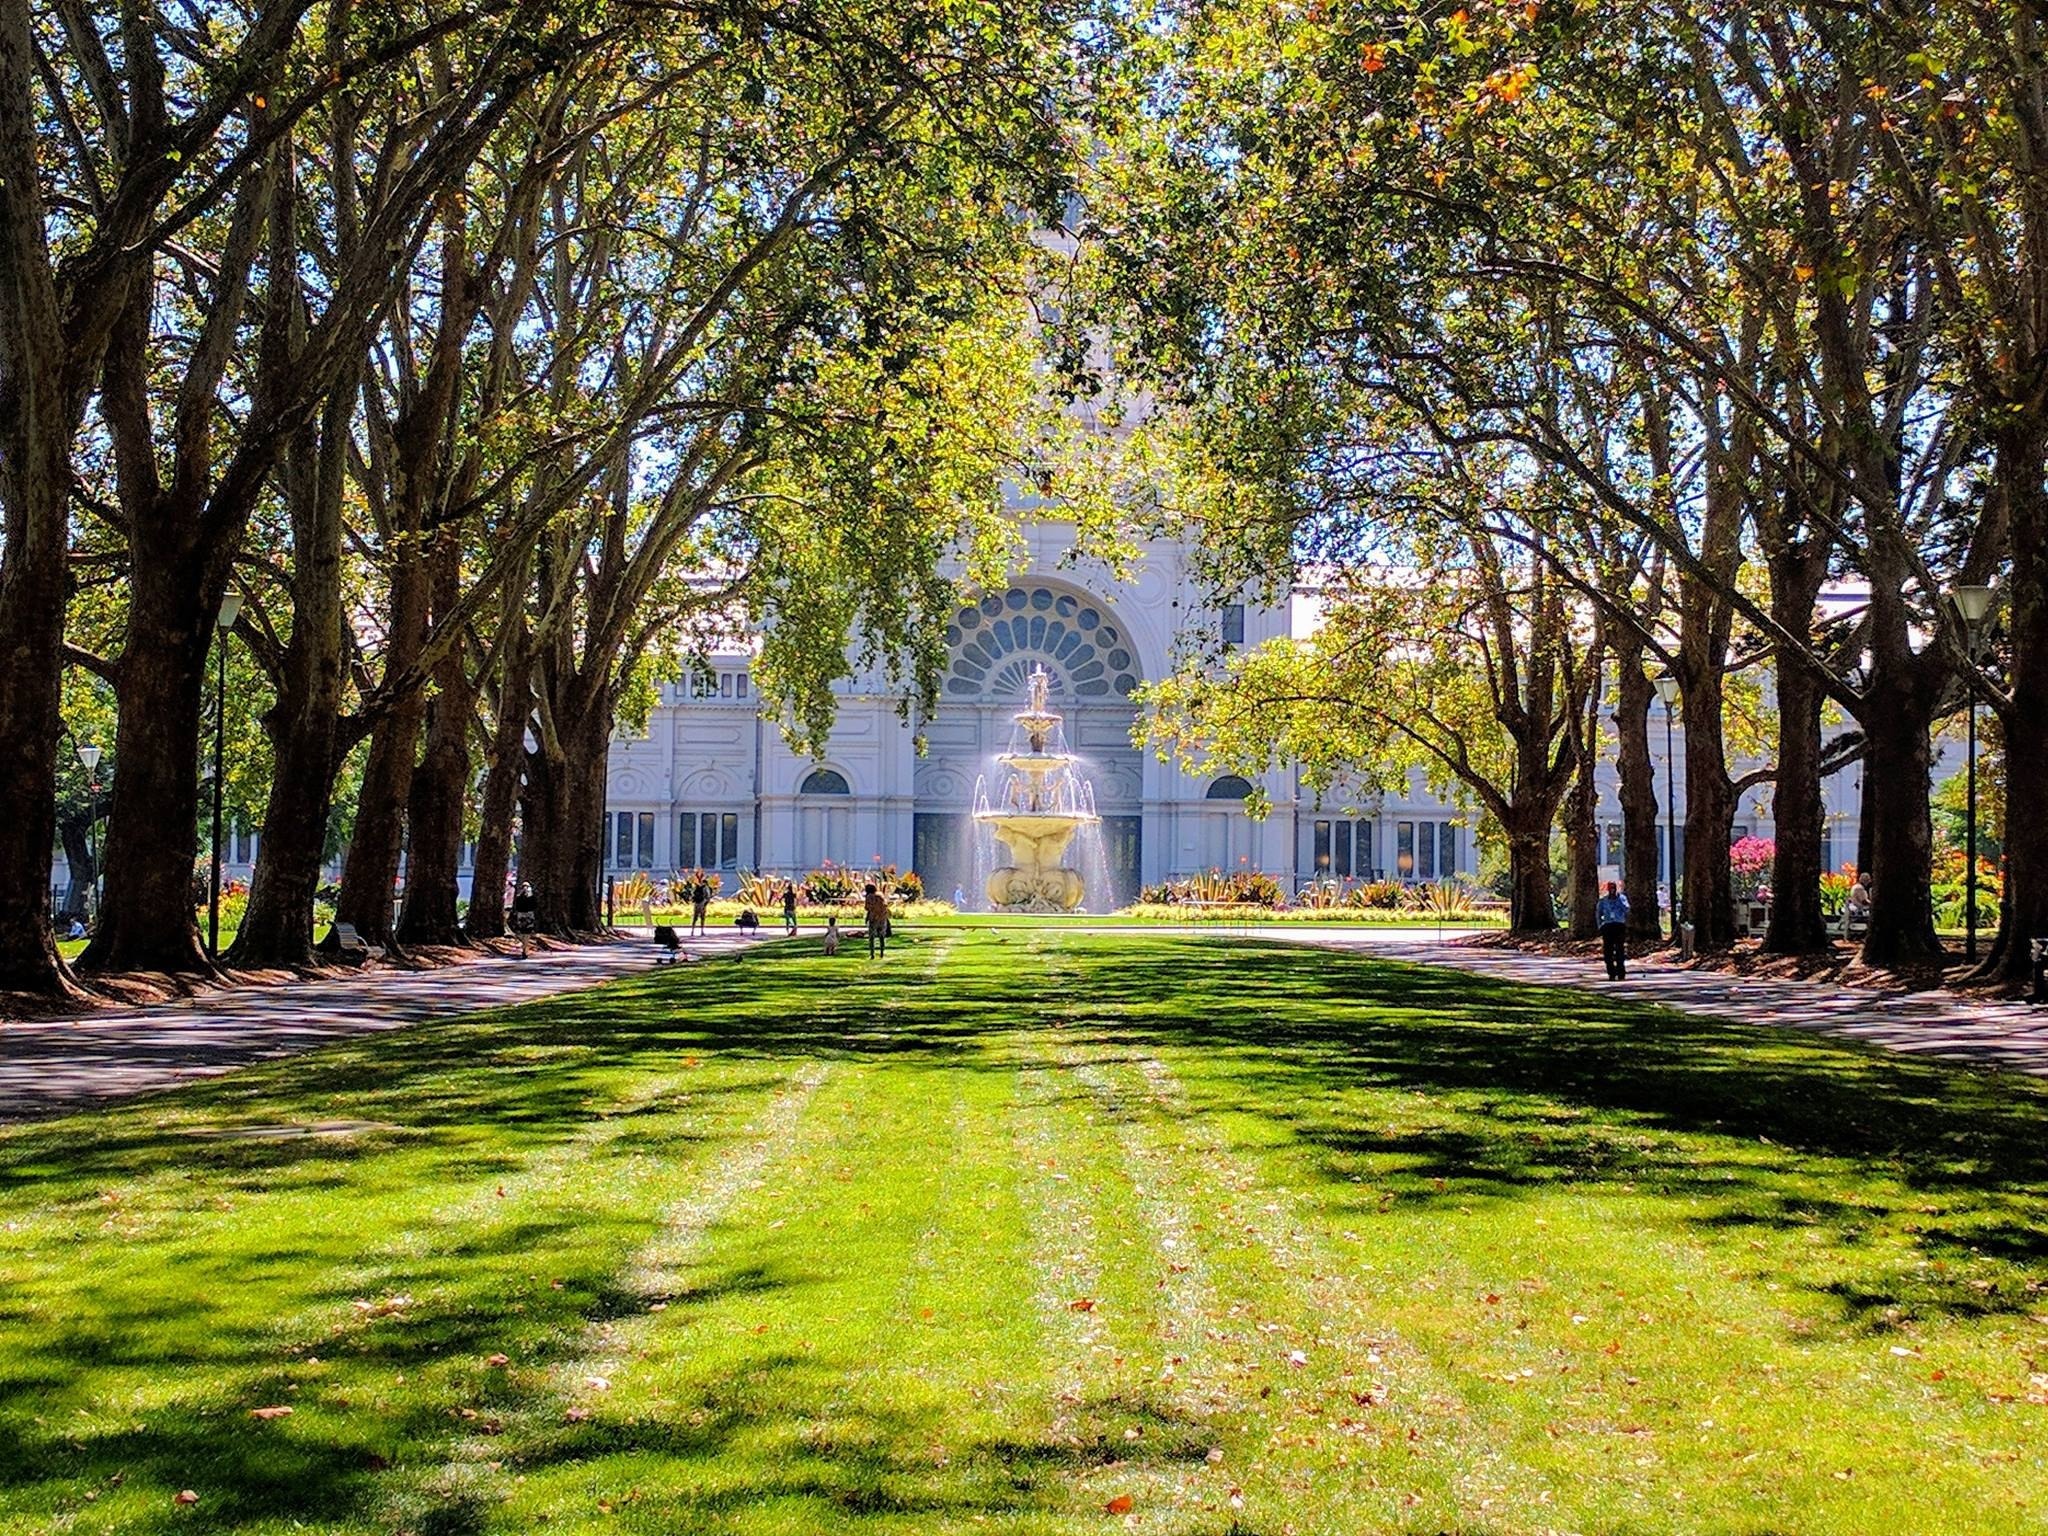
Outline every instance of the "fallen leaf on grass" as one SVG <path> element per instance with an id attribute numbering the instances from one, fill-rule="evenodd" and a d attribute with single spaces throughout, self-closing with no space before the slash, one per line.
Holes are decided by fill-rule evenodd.
<path id="1" fill-rule="evenodd" d="M 1069 1310 L 1080 1312 L 1093 1312 L 1097 1302 L 1093 1298 L 1083 1297 L 1074 1300 L 1068 1303 Z"/>
<path id="2" fill-rule="evenodd" d="M 1130 1513 L 1134 1507 L 1134 1500 L 1131 1495 L 1123 1494 L 1110 1499 L 1104 1506 L 1105 1512 L 1114 1515 Z"/>
<path id="3" fill-rule="evenodd" d="M 199 1496 L 195 1491 L 188 1489 L 179 1492 L 175 1497 L 174 1502 L 179 1505 L 193 1505 L 199 1501 Z"/>
<path id="4" fill-rule="evenodd" d="M 273 1420 L 291 1416 L 295 1410 L 291 1407 L 279 1405 L 260 1407 L 250 1410 L 250 1417 L 261 1420 Z"/>

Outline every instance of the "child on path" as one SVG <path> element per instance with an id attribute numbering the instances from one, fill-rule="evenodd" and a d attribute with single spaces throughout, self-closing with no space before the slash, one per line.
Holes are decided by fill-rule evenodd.
<path id="1" fill-rule="evenodd" d="M 513 900 L 513 927 L 519 941 L 518 957 L 524 959 L 528 957 L 529 936 L 535 931 L 537 904 L 531 884 L 522 881 Z"/>

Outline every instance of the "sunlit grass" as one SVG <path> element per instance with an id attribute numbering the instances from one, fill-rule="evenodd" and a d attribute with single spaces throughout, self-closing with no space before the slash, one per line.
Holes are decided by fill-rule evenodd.
<path id="1" fill-rule="evenodd" d="M 906 928 L 885 963 L 781 947 L 271 1064 L 210 1085 L 0 1135 L 0 1528 L 11 1530 L 857 1532 L 1146 1530 L 1184 1532 L 2004 1532 L 2039 1527 L 2048 1508 L 2048 1296 L 2042 1295 L 2048 1099 L 2030 1084 L 1572 994 L 1251 942 Z"/>

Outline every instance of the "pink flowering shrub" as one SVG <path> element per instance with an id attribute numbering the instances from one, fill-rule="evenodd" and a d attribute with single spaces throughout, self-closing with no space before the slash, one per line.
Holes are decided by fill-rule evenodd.
<path id="1" fill-rule="evenodd" d="M 1738 900 L 1754 900 L 1760 889 L 1769 886 L 1775 855 L 1775 843 L 1771 839 L 1747 836 L 1733 843 L 1729 852 L 1734 891 Z"/>

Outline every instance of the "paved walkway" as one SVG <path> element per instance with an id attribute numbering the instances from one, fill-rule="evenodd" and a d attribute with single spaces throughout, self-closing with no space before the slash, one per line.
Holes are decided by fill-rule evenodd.
<path id="1" fill-rule="evenodd" d="M 378 970 L 355 976 L 252 988 L 75 1020 L 0 1023 L 0 1121 L 35 1118 L 223 1073 L 346 1038 L 561 994 L 651 968 L 654 954 L 645 937 L 552 951 L 527 961 L 499 957 L 426 972 Z M 1419 930 L 1289 924 L 1230 929 L 1164 929 L 1190 936 L 1252 937 L 1373 954 L 1518 982 L 1577 987 L 1598 993 L 1653 1001 L 1686 1013 L 1834 1034 L 1906 1053 L 1929 1055 L 2048 1077 L 2048 1008 L 1817 983 L 1728 976 L 1636 960 L 1627 983 L 1608 983 L 1597 961 L 1469 946 Z M 726 953 L 780 936 L 777 929 L 752 941 L 726 929 L 685 944 L 686 953 Z M 1070 930 L 1127 936 L 1159 931 L 1130 926 Z"/>
<path id="2" fill-rule="evenodd" d="M 1631 961 L 1629 980 L 1610 983 L 1597 959 L 1472 947 L 1402 932 L 1376 933 L 1364 928 L 1270 926 L 1248 930 L 1253 936 L 1371 953 L 1517 982 L 1570 986 L 1607 995 L 1652 1001 L 1689 1014 L 1707 1015 L 1742 1023 L 1804 1029 L 1858 1040 L 1908 1054 L 1935 1056 L 2048 1077 L 2048 1008 L 2016 1003 L 1968 1000 L 1937 994 L 1690 971 L 1653 959 Z"/>
<path id="3" fill-rule="evenodd" d="M 357 975 L 234 990 L 182 1001 L 64 1020 L 0 1023 L 0 1121 L 37 1118 L 194 1079 L 217 1076 L 254 1062 L 295 1054 L 335 1040 L 401 1028 L 439 1017 L 516 1004 L 569 992 L 651 968 L 656 954 L 646 938 L 550 950 L 523 961 L 513 957 L 492 958 L 426 971 L 374 969 Z M 687 954 L 713 954 L 755 943 L 728 930 L 685 942 Z"/>

